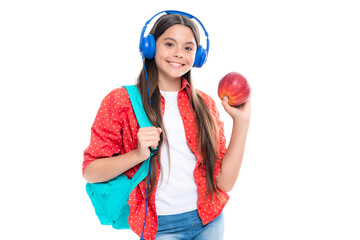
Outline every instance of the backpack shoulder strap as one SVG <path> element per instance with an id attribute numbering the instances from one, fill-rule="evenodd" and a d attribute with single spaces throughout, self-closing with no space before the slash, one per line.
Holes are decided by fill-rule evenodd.
<path id="1" fill-rule="evenodd" d="M 140 93 L 136 85 L 128 85 L 123 87 L 127 88 L 126 89 L 130 98 L 131 103 L 136 116 L 138 122 L 140 127 L 150 127 L 154 125 L 149 121 L 149 120 L 147 116 L 143 107 L 143 106 Z"/>
<path id="2" fill-rule="evenodd" d="M 153 125 L 148 118 L 143 107 L 143 106 L 140 93 L 136 85 L 128 85 L 123 87 L 127 88 L 126 89 L 128 93 L 133 109 L 139 125 L 141 127 L 152 127 Z M 141 181 L 145 178 L 148 173 L 149 169 L 149 162 L 154 153 L 158 150 L 156 149 L 151 149 L 151 153 L 149 158 L 143 163 L 135 174 L 132 179 L 132 189 L 136 187 L 139 183 Z"/>

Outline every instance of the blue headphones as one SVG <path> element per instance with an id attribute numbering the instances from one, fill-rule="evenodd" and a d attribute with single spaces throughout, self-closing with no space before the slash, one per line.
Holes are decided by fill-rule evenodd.
<path id="1" fill-rule="evenodd" d="M 153 35 L 151 34 L 145 37 L 144 34 L 147 27 L 147 26 L 153 18 L 162 13 L 183 15 L 191 19 L 195 19 L 202 27 L 205 33 L 206 37 L 207 46 L 205 50 L 200 44 L 197 49 L 197 50 L 193 67 L 198 67 L 198 68 L 202 67 L 205 62 L 206 62 L 209 50 L 209 40 L 208 33 L 205 28 L 201 21 L 194 16 L 184 12 L 172 10 L 165 10 L 167 11 L 162 11 L 156 14 L 149 20 L 145 23 L 145 25 L 142 30 L 140 38 L 139 50 L 142 56 L 143 57 L 149 59 L 153 59 L 155 55 L 156 47 L 155 39 Z"/>

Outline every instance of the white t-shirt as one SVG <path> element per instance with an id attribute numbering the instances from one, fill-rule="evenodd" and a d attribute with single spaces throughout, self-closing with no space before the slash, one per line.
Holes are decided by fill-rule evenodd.
<path id="1" fill-rule="evenodd" d="M 160 91 L 165 100 L 165 109 L 163 119 L 164 126 L 166 130 L 170 148 L 170 166 L 169 163 L 167 145 L 163 142 L 161 149 L 161 164 L 162 170 L 159 177 L 159 181 L 155 197 L 156 209 L 158 215 L 169 215 L 183 213 L 197 209 L 197 201 L 198 197 L 197 188 L 193 174 L 196 164 L 196 157 L 187 144 L 184 127 L 177 102 L 178 92 L 168 92 Z"/>

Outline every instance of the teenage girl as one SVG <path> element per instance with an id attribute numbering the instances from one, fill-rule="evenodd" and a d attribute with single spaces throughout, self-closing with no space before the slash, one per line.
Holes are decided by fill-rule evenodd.
<path id="1" fill-rule="evenodd" d="M 161 16 L 156 22 L 150 32 L 155 39 L 156 49 L 154 57 L 145 58 L 144 67 L 136 82 L 141 94 L 144 108 L 150 120 L 156 127 L 139 128 L 125 88 L 118 88 L 109 93 L 103 100 L 91 130 L 91 143 L 84 152 L 83 173 L 86 180 L 91 183 L 107 181 L 123 173 L 129 177 L 133 176 L 141 163 L 149 157 L 151 148 L 158 148 L 158 152 L 151 160 L 150 186 L 147 190 L 148 177 L 135 188 L 130 195 L 128 203 L 130 207 L 129 225 L 134 232 L 141 236 L 144 230 L 144 238 L 148 240 L 174 239 L 223 240 L 224 221 L 222 211 L 229 198 L 228 193 L 236 182 L 243 157 L 247 133 L 250 120 L 250 100 L 238 108 L 229 106 L 226 96 L 221 103 L 233 120 L 232 134 L 227 150 L 224 134 L 224 128 L 214 101 L 211 97 L 193 87 L 191 72 L 200 42 L 198 29 L 195 23 L 184 14 L 171 13 Z M 144 229 L 145 212 L 146 222 Z"/>

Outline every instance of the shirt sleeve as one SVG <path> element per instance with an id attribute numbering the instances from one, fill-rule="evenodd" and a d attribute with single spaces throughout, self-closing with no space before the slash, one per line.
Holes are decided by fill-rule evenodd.
<path id="1" fill-rule="evenodd" d="M 93 124 L 91 128 L 91 137 L 90 144 L 83 153 L 83 158 L 82 173 L 84 174 L 85 169 L 88 164 L 93 161 L 100 158 L 109 157 L 118 154 L 122 151 L 122 123 L 120 115 L 122 103 L 119 92 L 119 89 L 116 89 L 111 92 L 103 99 Z"/>

